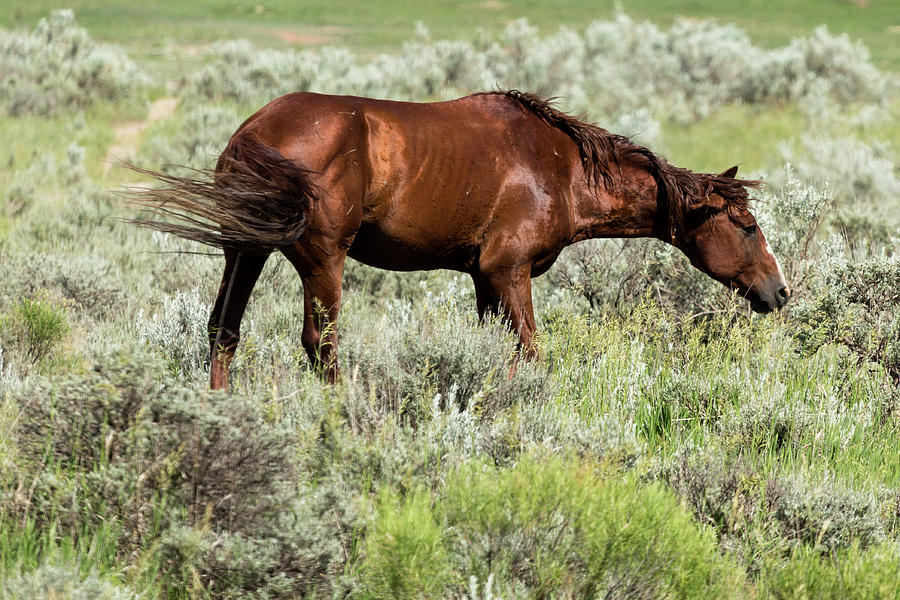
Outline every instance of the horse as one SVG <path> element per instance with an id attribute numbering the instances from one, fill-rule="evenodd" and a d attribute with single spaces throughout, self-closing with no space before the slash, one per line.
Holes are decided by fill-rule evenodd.
<path id="1" fill-rule="evenodd" d="M 647 148 L 558 109 L 552 100 L 516 90 L 495 90 L 443 102 L 417 103 L 303 92 L 278 97 L 249 117 L 231 136 L 214 169 L 183 177 L 137 168 L 163 182 L 162 187 L 140 191 L 134 201 L 155 215 L 135 220 L 143 225 L 223 249 L 225 268 L 209 322 L 210 388 L 227 390 L 229 368 L 239 341 L 240 323 L 252 291 L 268 257 L 277 250 L 287 258 L 303 281 L 304 317 L 301 342 L 314 367 L 331 383 L 338 378 L 336 323 L 341 305 L 343 267 L 347 256 L 374 267 L 400 271 L 450 269 L 471 275 L 479 317 L 500 316 L 517 335 L 521 356 L 535 356 L 531 279 L 547 271 L 565 247 L 587 238 L 652 237 L 673 245 L 685 254 L 693 266 L 748 299 L 753 310 L 762 314 L 782 308 L 792 296 L 779 264 L 749 208 L 749 190 L 762 182 L 736 178 L 737 166 L 716 174 L 694 172 L 674 166 Z"/>

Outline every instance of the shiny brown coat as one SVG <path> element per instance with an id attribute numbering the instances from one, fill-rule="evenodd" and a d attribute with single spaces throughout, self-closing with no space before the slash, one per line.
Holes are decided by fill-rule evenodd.
<path id="1" fill-rule="evenodd" d="M 523 352 L 530 356 L 535 328 L 530 279 L 545 272 L 567 245 L 594 237 L 657 237 L 680 248 L 696 267 L 746 296 L 759 313 L 780 308 L 791 295 L 777 263 L 747 206 L 746 187 L 758 183 L 734 179 L 736 167 L 720 175 L 695 173 L 669 165 L 664 159 L 624 138 L 559 112 L 549 103 L 533 95 L 512 91 L 478 94 L 447 102 L 421 104 L 309 93 L 291 94 L 274 100 L 241 125 L 222 154 L 216 177 L 216 194 L 203 211 L 186 203 L 180 208 L 212 221 L 213 228 L 160 228 L 224 247 L 226 263 L 220 291 L 210 318 L 211 387 L 227 388 L 228 367 L 238 342 L 240 322 L 253 287 L 271 250 L 280 250 L 303 279 L 305 319 L 301 341 L 311 359 L 332 381 L 337 373 L 335 327 L 341 300 L 341 280 L 346 255 L 374 267 L 396 270 L 451 269 L 468 273 L 473 278 L 479 315 L 501 314 L 518 335 Z M 265 230 L 267 211 L 278 215 L 284 226 L 273 233 Z M 178 205 L 179 192 L 170 188 L 166 201 Z M 264 224 L 241 232 L 236 222 Z M 236 189 L 256 193 L 243 199 Z M 225 198 L 242 198 L 225 207 Z"/>

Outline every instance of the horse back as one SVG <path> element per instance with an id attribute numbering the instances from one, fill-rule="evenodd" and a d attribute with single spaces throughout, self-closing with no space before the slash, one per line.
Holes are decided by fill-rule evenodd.
<path id="1" fill-rule="evenodd" d="M 498 95 L 476 95 L 448 102 L 418 104 L 353 97 L 298 93 L 276 99 L 248 120 L 235 135 L 251 132 L 315 174 L 314 179 L 322 193 L 309 227 L 331 228 L 351 237 L 350 255 L 371 265 L 392 269 L 450 268 L 471 271 L 485 247 L 500 245 L 527 230 L 525 243 L 512 251 L 524 254 L 544 252 L 570 235 L 570 189 L 573 175 L 579 167 L 576 148 L 564 134 Z"/>

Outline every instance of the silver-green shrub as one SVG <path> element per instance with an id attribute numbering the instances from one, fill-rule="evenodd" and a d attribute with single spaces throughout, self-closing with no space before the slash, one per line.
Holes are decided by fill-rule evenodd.
<path id="1" fill-rule="evenodd" d="M 0 600 L 17 600 L 47 598 L 56 598 L 70 600 L 138 600 L 145 597 L 128 588 L 104 580 L 94 573 L 83 575 L 77 566 L 66 564 L 43 564 L 33 570 L 16 574 L 4 580 L 0 586 Z"/>
<path id="2" fill-rule="evenodd" d="M 516 351 L 515 344 L 504 322 L 492 321 L 479 326 L 474 309 L 474 293 L 469 279 L 459 275 L 451 279 L 436 278 L 425 284 L 425 293 L 416 307 L 407 301 L 391 302 L 375 331 L 368 332 L 377 338 L 350 340 L 342 345 L 349 369 L 356 369 L 377 391 L 380 404 L 405 415 L 412 423 L 431 418 L 436 407 L 458 406 L 489 415 L 519 402 L 531 402 L 546 397 L 549 391 L 547 376 L 542 370 L 524 364 L 515 377 L 510 377 L 510 362 Z"/>
<path id="3" fill-rule="evenodd" d="M 51 196 L 62 189 L 70 200 L 85 200 L 94 198 L 100 193 L 98 187 L 89 179 L 84 162 L 86 148 L 73 141 L 66 149 L 65 158 L 61 160 L 49 153 L 36 156 L 28 163 L 27 167 L 16 169 L 9 186 L 6 190 L 6 204 L 4 212 L 11 217 L 28 217 L 28 210 L 40 204 L 43 197 Z"/>
<path id="4" fill-rule="evenodd" d="M 868 49 L 860 43 L 851 41 L 846 34 L 835 36 L 830 34 L 824 25 L 815 30 L 812 36 L 795 39 L 786 47 L 764 52 L 753 52 L 745 64 L 747 72 L 743 85 L 739 87 L 738 98 L 750 102 L 757 102 L 769 99 L 779 99 L 788 100 L 819 95 L 833 98 L 837 102 L 873 101 L 881 99 L 889 87 L 886 78 L 872 65 Z"/>
<path id="5" fill-rule="evenodd" d="M 84 108 L 101 101 L 139 100 L 150 81 L 122 51 L 114 47 L 95 43 L 84 29 L 76 25 L 72 10 L 56 10 L 47 18 L 41 20 L 33 31 L 12 31 L 0 30 L 0 110 L 9 115 L 35 114 L 47 116 L 76 109 Z"/>
<path id="6" fill-rule="evenodd" d="M 52 254 L 32 251 L 27 253 L 0 253 L 0 280 L 4 281 L 0 289 L 0 310 L 10 307 L 22 298 L 34 298 L 42 294 L 59 303 L 77 308 L 82 316 L 88 316 L 96 319 L 108 317 L 124 305 L 124 292 L 110 280 L 114 278 L 115 269 L 106 258 L 89 255 L 74 257 L 59 253 Z"/>
<path id="7" fill-rule="evenodd" d="M 814 352 L 826 344 L 838 344 L 848 348 L 861 362 L 872 361 L 880 365 L 896 384 L 900 382 L 900 256 L 883 254 L 860 262 L 844 257 L 835 257 L 820 266 L 821 283 L 816 295 L 803 302 L 792 311 L 798 323 L 797 337 L 804 351 Z"/>
<path id="8" fill-rule="evenodd" d="M 882 541 L 885 534 L 885 523 L 877 499 L 874 495 L 841 488 L 832 484 L 811 484 L 803 478 L 795 476 L 770 478 L 766 485 L 765 502 L 771 518 L 776 520 L 784 537 L 794 543 L 803 543 L 826 551 L 838 548 L 847 548 L 855 544 L 866 547 Z"/>
<path id="9" fill-rule="evenodd" d="M 878 499 L 875 495 L 856 491 L 825 483 L 814 484 L 800 475 L 774 473 L 760 481 L 757 467 L 741 457 L 724 459 L 712 447 L 701 450 L 687 448 L 679 452 L 655 473 L 682 497 L 700 521 L 714 525 L 724 545 L 742 547 L 744 552 L 752 552 L 764 535 L 771 548 L 783 552 L 799 546 L 811 547 L 824 553 L 839 548 L 848 548 L 855 545 L 866 547 L 884 540 L 886 520 L 882 515 Z"/>
<path id="10" fill-rule="evenodd" d="M 823 259 L 838 251 L 829 240 L 823 241 L 823 231 L 834 210 L 834 199 L 828 188 L 807 183 L 797 177 L 795 168 L 788 164 L 770 178 L 774 180 L 773 184 L 756 192 L 758 201 L 753 208 L 758 222 L 781 265 L 787 282 L 795 292 L 795 297 L 801 297 L 810 292 L 810 286 L 815 285 L 814 267 Z"/>
<path id="11" fill-rule="evenodd" d="M 165 298 L 161 307 L 148 319 L 140 311 L 133 328 L 138 340 L 161 353 L 166 359 L 172 371 L 184 375 L 191 375 L 201 368 L 208 359 L 209 349 L 207 327 L 207 322 L 211 307 L 200 300 L 197 290 L 189 292 L 178 292 L 175 296 Z"/>
<path id="12" fill-rule="evenodd" d="M 564 96 L 567 108 L 582 109 L 608 119 L 643 107 L 659 114 L 687 121 L 705 115 L 728 102 L 760 103 L 798 99 L 823 94 L 839 103 L 883 100 L 889 88 L 881 73 L 871 64 L 866 48 L 819 28 L 812 37 L 795 40 L 782 49 L 766 50 L 753 45 L 746 34 L 733 26 L 691 21 L 679 22 L 667 30 L 620 15 L 613 21 L 595 21 L 580 32 L 564 27 L 544 37 L 524 19 L 514 21 L 494 40 L 482 34 L 470 41 L 433 41 L 422 27 L 397 55 L 381 55 L 364 60 L 343 49 L 328 48 L 306 52 L 261 50 L 244 41 L 224 42 L 213 47 L 207 66 L 185 79 L 182 94 L 196 101 L 230 99 L 245 104 L 259 104 L 286 93 L 303 90 L 405 99 L 448 98 L 497 86 L 525 89 L 539 94 Z"/>
<path id="13" fill-rule="evenodd" d="M 786 147 L 781 148 L 784 158 L 792 161 L 796 176 L 805 182 L 821 187 L 825 186 L 835 198 L 846 204 L 871 208 L 883 203 L 890 203 L 900 196 L 900 179 L 895 168 L 896 160 L 888 144 L 876 141 L 862 142 L 852 137 L 832 137 L 821 134 L 804 134 L 800 140 L 803 148 L 802 155 Z M 900 217 L 894 213 L 893 218 Z"/>
<path id="14" fill-rule="evenodd" d="M 288 597 L 332 582 L 343 570 L 345 551 L 336 541 L 337 528 L 345 527 L 347 536 L 355 526 L 356 514 L 344 488 L 327 482 L 300 483 L 297 458 L 302 456 L 303 437 L 268 416 L 265 403 L 256 398 L 196 391 L 175 383 L 161 360 L 142 349 L 120 349 L 97 359 L 86 372 L 51 378 L 37 378 L 11 393 L 16 417 L 10 428 L 15 467 L 0 489 L 0 521 L 5 525 L 32 522 L 38 531 L 54 530 L 58 536 L 73 538 L 102 526 L 111 527 L 109 552 L 122 567 L 146 560 L 156 565 L 158 584 L 174 591 L 197 585 L 221 598 Z"/>
<path id="15" fill-rule="evenodd" d="M 566 249 L 548 275 L 548 279 L 554 286 L 570 289 L 586 300 L 592 309 L 627 306 L 650 294 L 666 307 L 675 308 L 681 313 L 703 313 L 725 310 L 733 306 L 732 294 L 722 286 L 691 266 L 685 256 L 674 247 L 656 240 L 588 240 Z"/>

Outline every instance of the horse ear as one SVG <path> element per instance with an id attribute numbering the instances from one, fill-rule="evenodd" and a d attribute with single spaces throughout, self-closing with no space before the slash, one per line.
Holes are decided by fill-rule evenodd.
<path id="1" fill-rule="evenodd" d="M 721 196 L 717 194 L 711 194 L 706 201 L 706 205 L 711 209 L 716 212 L 724 210 L 727 206 L 725 199 Z"/>
<path id="2" fill-rule="evenodd" d="M 716 213 L 725 210 L 727 206 L 725 199 L 721 196 L 711 192 L 708 196 L 696 200 L 690 204 L 690 209 L 694 211 L 700 211 Z"/>
<path id="3" fill-rule="evenodd" d="M 736 165 L 724 171 L 720 175 L 720 177 L 727 178 L 734 178 L 736 175 L 738 170 L 738 166 Z"/>

